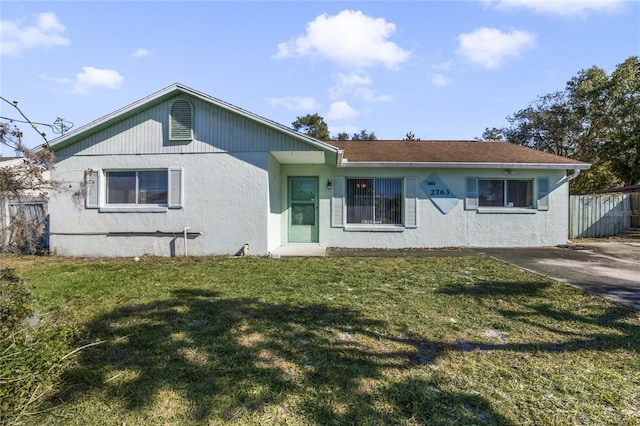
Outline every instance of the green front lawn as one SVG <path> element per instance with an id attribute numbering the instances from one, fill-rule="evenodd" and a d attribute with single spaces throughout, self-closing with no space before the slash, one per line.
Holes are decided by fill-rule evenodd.
<path id="1" fill-rule="evenodd" d="M 64 342 L 66 358 L 52 362 L 46 372 L 57 375 L 52 387 L 40 390 L 15 421 L 38 425 L 275 424 L 311 425 L 360 424 L 456 425 L 461 424 L 640 424 L 640 313 L 486 257 L 280 259 L 246 258 L 206 258 L 79 260 L 56 258 L 1 258 L 0 266 L 10 265 L 32 285 L 44 329 L 57 329 L 56 346 Z"/>

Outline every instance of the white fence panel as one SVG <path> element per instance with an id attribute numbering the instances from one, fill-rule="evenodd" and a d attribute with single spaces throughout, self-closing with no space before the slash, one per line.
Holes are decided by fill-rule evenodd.
<path id="1" fill-rule="evenodd" d="M 576 195 L 570 197 L 570 238 L 591 238 L 612 236 L 624 233 L 630 226 L 631 199 L 630 194 L 612 193 L 608 194 Z"/>

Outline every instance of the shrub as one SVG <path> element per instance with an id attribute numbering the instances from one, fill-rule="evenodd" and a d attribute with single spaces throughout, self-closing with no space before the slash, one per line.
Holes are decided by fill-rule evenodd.
<path id="1" fill-rule="evenodd" d="M 16 276 L 13 270 L 9 268 L 0 270 L 0 338 L 4 338 L 13 334 L 18 331 L 25 319 L 32 315 L 34 311 L 31 291 L 23 280 Z"/>
<path id="2" fill-rule="evenodd" d="M 45 324 L 35 329 L 27 326 L 27 320 L 35 315 L 32 294 L 25 281 L 15 275 L 13 269 L 1 269 L 0 274 L 0 425 L 6 425 L 22 423 L 24 418 L 42 402 L 58 381 L 71 343 L 75 337 L 75 329 L 71 327 L 53 327 Z"/>

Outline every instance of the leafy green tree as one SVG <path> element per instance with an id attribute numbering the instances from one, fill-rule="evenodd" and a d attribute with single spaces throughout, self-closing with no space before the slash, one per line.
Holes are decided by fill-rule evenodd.
<path id="1" fill-rule="evenodd" d="M 508 117 L 509 127 L 502 129 L 507 141 L 591 163 L 591 169 L 580 176 L 572 185 L 572 192 L 585 192 L 640 182 L 640 59 L 634 55 L 621 64 L 609 75 L 603 70 L 595 66 L 581 71 L 568 82 L 564 90 L 539 97 L 526 108 Z"/>
<path id="2" fill-rule="evenodd" d="M 351 140 L 356 141 L 366 141 L 377 140 L 377 138 L 375 134 L 375 132 L 368 133 L 366 129 L 362 129 L 359 133 L 355 133 L 351 135 Z"/>
<path id="3" fill-rule="evenodd" d="M 350 138 L 349 134 L 345 132 L 341 132 L 333 139 L 340 141 L 349 140 Z"/>
<path id="4" fill-rule="evenodd" d="M 576 151 L 576 132 L 580 132 L 580 126 L 568 104 L 565 92 L 556 92 L 539 97 L 526 108 L 517 112 L 511 116 L 507 117 L 510 126 L 502 130 L 508 141 L 535 149 L 566 157 L 573 157 Z"/>
<path id="5" fill-rule="evenodd" d="M 608 95 L 609 107 L 608 111 L 612 120 L 610 131 L 610 136 L 603 145 L 602 150 L 605 156 L 611 163 L 611 171 L 623 181 L 625 185 L 629 185 L 640 182 L 640 59 L 637 55 L 628 59 L 617 67 L 610 77 Z"/>
<path id="6" fill-rule="evenodd" d="M 420 138 L 416 138 L 415 134 L 409 130 L 403 139 L 403 141 L 420 141 Z"/>
<path id="7" fill-rule="evenodd" d="M 330 140 L 328 126 L 323 117 L 316 113 L 314 114 L 308 114 L 304 116 L 298 116 L 292 124 L 293 128 L 297 131 L 299 131 L 317 139 L 324 140 Z"/>
<path id="8" fill-rule="evenodd" d="M 503 130 L 495 127 L 491 128 L 485 128 L 485 129 L 480 138 L 476 138 L 477 140 L 486 141 L 504 141 Z"/>

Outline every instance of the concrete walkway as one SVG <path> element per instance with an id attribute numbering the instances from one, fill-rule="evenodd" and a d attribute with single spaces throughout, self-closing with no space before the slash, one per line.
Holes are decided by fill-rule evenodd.
<path id="1" fill-rule="evenodd" d="M 326 248 L 316 243 L 297 243 L 295 244 L 289 244 L 278 247 L 270 253 L 270 257 L 324 257 L 326 254 Z"/>

